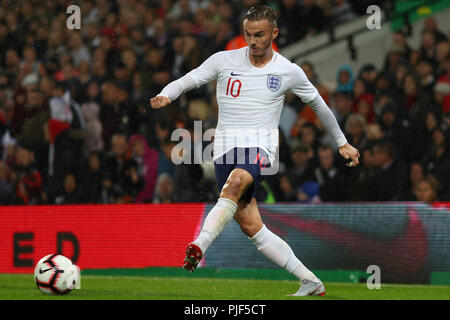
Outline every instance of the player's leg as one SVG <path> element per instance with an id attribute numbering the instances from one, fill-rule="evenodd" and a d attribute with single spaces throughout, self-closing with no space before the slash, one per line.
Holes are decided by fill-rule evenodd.
<path id="1" fill-rule="evenodd" d="M 233 219 L 240 225 L 241 231 L 245 234 L 250 238 L 254 236 L 263 226 L 263 224 L 257 205 L 256 199 L 253 196 L 249 202 L 244 200 L 239 201 L 238 205 L 238 209 Z"/>
<path id="2" fill-rule="evenodd" d="M 253 182 L 253 178 L 247 171 L 237 168 L 232 170 L 221 190 L 220 197 L 205 219 L 203 226 L 196 240 L 188 245 L 186 249 L 186 256 L 183 265 L 184 268 L 192 272 L 196 267 L 208 248 L 217 237 L 223 230 L 226 225 L 230 222 L 236 212 L 238 207 L 237 203 L 242 195 Z"/>
<path id="3" fill-rule="evenodd" d="M 272 232 L 263 224 L 257 205 L 256 199 L 253 196 L 249 203 L 243 200 L 239 201 L 239 208 L 234 217 L 235 221 L 240 225 L 241 229 L 255 245 L 259 251 L 263 254 L 270 260 L 280 267 L 285 269 L 290 273 L 297 277 L 302 283 L 301 289 L 293 295 L 323 295 L 325 290 L 320 280 L 307 268 L 303 264 L 295 255 L 290 246 L 278 236 Z"/>
<path id="4" fill-rule="evenodd" d="M 198 244 L 204 253 L 217 236 L 221 233 L 223 229 L 233 217 L 236 212 L 238 207 L 237 204 L 240 198 L 245 191 L 253 182 L 252 176 L 246 171 L 242 169 L 236 168 L 230 174 L 225 184 L 222 189 L 217 203 L 208 214 L 205 220 L 201 231 L 198 238 L 194 242 Z"/>

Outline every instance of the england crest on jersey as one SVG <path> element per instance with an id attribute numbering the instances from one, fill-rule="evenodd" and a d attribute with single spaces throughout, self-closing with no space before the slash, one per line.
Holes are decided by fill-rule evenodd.
<path id="1" fill-rule="evenodd" d="M 266 84 L 268 88 L 270 91 L 274 92 L 280 89 L 281 85 L 282 77 L 278 75 L 270 74 L 268 74 Z"/>

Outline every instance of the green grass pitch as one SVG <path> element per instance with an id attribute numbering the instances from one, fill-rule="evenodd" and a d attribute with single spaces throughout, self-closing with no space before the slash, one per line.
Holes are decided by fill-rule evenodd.
<path id="1" fill-rule="evenodd" d="M 135 300 L 143 299 L 150 300 L 284 300 L 303 299 L 342 300 L 410 300 L 450 300 L 450 286 L 422 285 L 406 285 L 382 284 L 381 289 L 369 290 L 365 284 L 355 283 L 342 283 L 324 282 L 328 294 L 322 297 L 289 297 L 285 296 L 298 290 L 299 282 L 290 280 L 236 279 L 214 278 L 155 276 L 108 276 L 90 275 L 82 276 L 81 289 L 76 290 L 65 296 L 51 296 L 41 293 L 35 285 L 32 275 L 14 274 L 0 274 L 0 300 L 40 300 L 51 299 L 74 300 L 113 300 L 117 299 L 122 300 L 130 299 Z"/>

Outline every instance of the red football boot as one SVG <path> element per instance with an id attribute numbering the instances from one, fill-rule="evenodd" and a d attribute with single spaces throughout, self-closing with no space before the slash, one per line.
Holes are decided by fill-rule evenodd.
<path id="1" fill-rule="evenodd" d="M 186 256 L 183 263 L 183 268 L 191 272 L 193 272 L 202 258 L 202 252 L 200 248 L 196 244 L 192 243 L 190 243 L 187 247 L 185 253 L 186 251 Z"/>

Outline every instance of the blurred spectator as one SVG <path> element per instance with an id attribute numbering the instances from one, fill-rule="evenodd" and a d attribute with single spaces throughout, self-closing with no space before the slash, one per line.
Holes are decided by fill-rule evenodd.
<path id="1" fill-rule="evenodd" d="M 304 23 L 298 23 L 298 19 L 302 16 L 304 9 L 300 6 L 298 1 L 294 0 L 283 0 L 280 5 L 280 9 L 279 14 L 284 18 L 279 20 L 278 25 L 280 31 L 278 38 L 278 42 L 281 46 L 285 46 L 297 41 L 303 38 L 307 35 L 308 29 L 307 31 L 308 25 Z"/>
<path id="2" fill-rule="evenodd" d="M 14 94 L 14 106 L 12 116 L 10 123 L 11 134 L 14 136 L 20 135 L 23 126 L 31 117 L 40 112 L 44 110 L 45 107 L 42 103 L 41 96 L 38 90 L 31 90 L 28 92 L 23 88 L 18 88 Z"/>
<path id="3" fill-rule="evenodd" d="M 63 193 L 55 199 L 55 204 L 77 204 L 85 202 L 85 199 L 83 199 L 80 193 L 75 174 L 71 173 L 67 173 L 64 178 L 63 189 Z"/>
<path id="4" fill-rule="evenodd" d="M 108 203 L 108 200 L 103 198 L 105 178 L 104 165 L 103 159 L 102 155 L 98 152 L 93 151 L 89 154 L 87 158 L 87 163 L 80 174 L 79 183 L 81 191 L 85 199 L 88 203 Z"/>
<path id="5" fill-rule="evenodd" d="M 111 140 L 114 134 L 120 132 L 124 132 L 126 128 L 125 129 L 123 121 L 126 115 L 126 92 L 118 87 L 113 82 L 109 81 L 102 84 L 101 89 L 101 94 L 102 100 L 100 106 L 100 119 L 102 126 L 102 136 L 105 150 L 111 150 Z"/>
<path id="6" fill-rule="evenodd" d="M 432 144 L 433 134 L 434 130 L 440 126 L 442 121 L 441 118 L 440 114 L 432 111 L 428 111 L 424 120 L 425 123 L 426 135 L 422 138 L 423 144 L 428 146 Z"/>
<path id="7" fill-rule="evenodd" d="M 449 52 L 440 64 L 438 68 L 438 73 L 437 71 L 438 78 L 438 82 L 442 81 L 450 84 L 450 52 Z"/>
<path id="8" fill-rule="evenodd" d="M 391 201 L 396 200 L 395 196 L 400 189 L 403 183 L 403 181 L 407 173 L 403 162 L 396 156 L 394 147 L 392 143 L 387 141 L 379 141 L 373 148 L 373 159 L 376 169 L 374 174 L 370 181 L 368 181 L 368 187 L 367 196 L 369 201 Z"/>
<path id="9" fill-rule="evenodd" d="M 155 193 L 154 200 L 153 198 L 153 203 L 170 203 L 174 202 L 174 182 L 172 178 L 169 174 L 165 173 L 164 173 L 160 175 L 159 175 L 156 182 Z"/>
<path id="10" fill-rule="evenodd" d="M 333 109 L 336 119 L 338 123 L 341 128 L 345 128 L 345 125 L 348 118 L 352 112 L 353 110 L 353 103 L 352 94 L 349 92 L 341 91 L 343 92 L 336 92 L 334 102 L 334 109 Z"/>
<path id="11" fill-rule="evenodd" d="M 353 113 L 347 118 L 346 125 L 344 131 L 346 133 L 347 141 L 353 146 L 358 149 L 361 149 L 366 146 L 367 142 L 365 135 L 366 127 L 366 121 L 364 117 L 360 114 Z"/>
<path id="12" fill-rule="evenodd" d="M 384 133 L 385 133 L 384 137 L 388 139 L 393 145 L 401 159 L 408 162 L 412 159 L 417 159 L 423 151 L 415 144 L 415 137 L 409 123 L 408 119 L 402 119 L 395 107 L 391 105 L 387 105 L 383 110 L 378 120 Z"/>
<path id="13" fill-rule="evenodd" d="M 135 203 L 138 196 L 141 191 L 145 185 L 145 181 L 143 177 L 139 171 L 138 164 L 135 160 L 131 159 L 124 163 L 121 174 L 119 183 L 115 186 L 119 189 L 119 195 L 116 199 L 116 203 Z"/>
<path id="14" fill-rule="evenodd" d="M 317 127 L 311 123 L 306 123 L 301 126 L 299 136 L 299 140 L 308 147 L 309 152 L 308 157 L 310 159 L 314 157 L 314 153 L 315 153 L 318 147 L 318 143 L 319 143 Z"/>
<path id="15" fill-rule="evenodd" d="M 289 177 L 293 184 L 294 188 L 297 188 L 305 182 L 310 176 L 310 163 L 308 154 L 310 150 L 306 144 L 299 142 L 291 147 L 291 167 L 286 171 Z"/>
<path id="16" fill-rule="evenodd" d="M 319 185 L 319 196 L 322 201 L 345 201 L 348 197 L 347 193 L 346 180 L 347 178 L 344 172 L 336 163 L 334 151 L 330 146 L 323 145 L 318 148 L 318 155 L 319 165 L 314 170 L 314 176 L 315 180 Z"/>
<path id="17" fill-rule="evenodd" d="M 331 10 L 332 16 L 333 16 L 334 24 L 341 24 L 350 21 L 355 18 L 355 14 L 351 6 L 347 0 L 335 0 L 333 6 Z"/>
<path id="18" fill-rule="evenodd" d="M 376 172 L 376 168 L 373 155 L 373 147 L 369 145 L 360 150 L 361 157 L 360 160 L 360 165 L 354 170 L 349 171 L 347 184 L 348 186 L 348 201 L 367 201 L 372 198 L 369 196 L 370 188 L 370 184 L 374 179 Z"/>
<path id="19" fill-rule="evenodd" d="M 43 184 L 42 176 L 39 170 L 34 167 L 34 156 L 32 152 L 25 148 L 19 147 L 16 152 L 16 160 L 11 174 L 14 185 L 16 202 L 19 204 L 40 204 L 46 202 L 46 197 L 42 190 Z"/>
<path id="20" fill-rule="evenodd" d="M 405 109 L 409 112 L 412 122 L 413 127 L 418 130 L 423 130 L 423 125 L 422 121 L 425 117 L 425 113 L 430 102 L 430 98 L 424 91 L 421 85 L 420 79 L 417 74 L 413 73 L 409 73 L 404 76 L 403 82 L 403 95 L 401 98 L 401 107 Z"/>
<path id="21" fill-rule="evenodd" d="M 428 149 L 423 159 L 427 167 L 427 171 L 433 175 L 438 179 L 439 184 L 445 188 L 449 188 L 448 180 L 450 182 L 450 162 L 449 149 L 448 144 L 450 140 L 448 127 L 445 125 L 441 125 L 433 130 L 432 134 L 431 143 L 428 147 Z M 442 190 L 445 192 L 447 190 Z"/>
<path id="22" fill-rule="evenodd" d="M 417 73 L 420 78 L 421 86 L 425 91 L 430 92 L 431 92 L 434 86 L 436 80 L 434 76 L 434 70 L 432 61 L 428 58 L 423 57 L 418 60 L 416 65 L 415 68 Z"/>
<path id="23" fill-rule="evenodd" d="M 84 45 L 82 35 L 80 32 L 71 32 L 70 35 L 68 43 L 68 48 L 70 51 L 71 57 L 75 67 L 77 67 L 84 61 L 88 63 L 88 65 L 91 61 L 91 58 L 90 53 L 87 47 Z"/>
<path id="24" fill-rule="evenodd" d="M 391 74 L 396 72 L 399 65 L 405 62 L 407 57 L 406 52 L 406 48 L 403 46 L 399 44 L 393 44 L 393 45 L 387 54 L 386 58 L 385 59 L 384 67 L 382 72 L 387 73 L 391 73 Z"/>
<path id="25" fill-rule="evenodd" d="M 318 183 L 313 181 L 308 181 L 304 183 L 303 183 L 299 189 L 297 193 L 297 197 L 298 201 L 302 202 L 315 203 L 321 202 L 320 196 L 319 195 L 320 191 L 320 187 Z"/>
<path id="26" fill-rule="evenodd" d="M 48 145 L 46 139 L 44 127 L 50 116 L 48 102 L 44 100 L 40 91 L 36 89 L 27 91 L 26 102 L 23 107 L 23 114 L 18 107 L 17 111 L 15 120 L 18 121 L 14 137 L 17 140 L 18 144 L 28 149 L 33 151 L 37 165 L 41 170 L 41 172 L 45 175 L 47 170 L 46 170 L 48 158 Z M 23 121 L 20 121 L 22 117 Z"/>
<path id="27" fill-rule="evenodd" d="M 6 76 L 8 79 L 8 83 L 13 85 L 13 86 L 17 88 L 20 84 L 20 79 L 16 78 L 19 74 L 20 66 L 20 58 L 19 54 L 16 49 L 15 49 L 11 47 L 10 48 L 6 50 L 4 57 L 4 62 L 3 66 L 4 72 Z"/>
<path id="28" fill-rule="evenodd" d="M 14 199 L 13 187 L 9 181 L 8 177 L 9 175 L 9 169 L 5 163 L 1 161 L 0 162 L 0 205 L 8 205 L 13 203 Z"/>
<path id="29" fill-rule="evenodd" d="M 339 93 L 353 93 L 353 91 L 354 77 L 352 68 L 348 65 L 343 65 L 338 69 L 337 74 L 337 87 L 336 91 Z"/>
<path id="30" fill-rule="evenodd" d="M 375 66 L 371 64 L 368 64 L 363 66 L 360 70 L 358 78 L 362 79 L 365 85 L 367 92 L 374 94 L 375 92 L 375 81 L 377 76 L 377 72 Z"/>
<path id="31" fill-rule="evenodd" d="M 302 0 L 302 14 L 296 18 L 301 21 L 305 28 L 304 37 L 305 37 L 317 34 L 331 27 L 331 13 L 327 14 L 324 9 L 317 4 L 315 0 Z"/>
<path id="32" fill-rule="evenodd" d="M 47 130 L 47 139 L 50 143 L 49 158 L 49 176 L 54 177 L 55 180 L 62 184 L 63 177 L 68 173 L 76 172 L 80 169 L 81 163 L 84 160 L 83 155 L 83 149 L 85 134 L 85 120 L 82 113 L 81 107 L 73 100 L 69 91 L 65 91 L 65 84 L 61 83 L 57 83 L 55 89 L 54 97 L 50 101 L 50 118 L 46 126 Z"/>
<path id="33" fill-rule="evenodd" d="M 440 112 L 445 113 L 450 111 L 450 82 L 442 81 L 438 81 L 435 85 L 433 89 L 433 104 L 431 112 L 442 113 Z"/>
<path id="34" fill-rule="evenodd" d="M 354 100 L 353 111 L 354 112 L 361 115 L 364 118 L 366 123 L 372 123 L 375 119 L 375 113 L 373 105 L 374 103 L 374 97 L 372 94 L 368 93 L 364 93 Z"/>
<path id="35" fill-rule="evenodd" d="M 388 69 L 390 70 L 381 71 L 377 76 L 377 77 L 375 81 L 375 88 L 376 92 L 386 92 L 390 95 L 392 96 L 394 92 L 395 88 L 395 73 L 394 75 L 395 70 Z"/>
<path id="36" fill-rule="evenodd" d="M 105 179 L 104 184 L 106 188 L 110 191 L 109 193 L 113 200 L 112 201 L 114 202 L 116 198 L 121 197 L 124 191 L 121 188 L 120 184 L 123 179 L 123 173 L 126 167 L 132 167 L 126 164 L 130 161 L 130 154 L 128 151 L 128 144 L 127 139 L 125 135 L 117 133 L 111 139 L 111 151 L 107 155 L 105 161 Z"/>
<path id="37" fill-rule="evenodd" d="M 414 189 L 415 195 L 418 201 L 422 201 L 427 203 L 431 203 L 439 200 L 438 195 L 438 191 L 437 193 L 438 188 L 437 184 L 435 180 L 429 177 L 427 177 L 418 181 Z"/>
<path id="38" fill-rule="evenodd" d="M 101 151 L 104 149 L 104 145 L 102 137 L 102 124 L 99 119 L 100 115 L 100 106 L 98 102 L 99 88 L 98 83 L 94 81 L 89 83 L 87 90 L 87 101 L 81 105 L 82 112 L 85 120 L 86 120 L 86 131 L 85 148 L 88 153 L 94 151 Z"/>
<path id="39" fill-rule="evenodd" d="M 136 134 L 131 136 L 129 140 L 129 144 L 131 152 L 131 157 L 137 162 L 138 166 L 138 170 L 139 176 L 143 177 L 145 181 L 145 185 L 140 193 L 136 197 L 135 202 L 151 202 L 153 198 L 155 188 L 155 184 L 157 176 L 158 154 L 156 150 L 150 148 L 144 137 L 140 135 Z"/>
<path id="40" fill-rule="evenodd" d="M 447 37 L 443 32 L 439 30 L 436 20 L 434 17 L 430 16 L 431 17 L 427 17 L 424 21 L 424 30 L 427 31 L 431 32 L 433 33 L 436 40 L 436 42 L 445 41 L 447 41 L 448 38 Z"/>
<path id="41" fill-rule="evenodd" d="M 425 168 L 422 163 L 418 162 L 412 162 L 409 168 L 409 174 L 397 196 L 397 200 L 402 201 L 417 201 L 416 194 L 416 188 L 418 183 L 425 178 L 426 174 Z"/>
<path id="42" fill-rule="evenodd" d="M 297 192 L 289 178 L 288 175 L 284 174 L 280 174 L 279 177 L 279 191 L 276 196 L 277 203 L 278 202 L 293 202 L 298 201 L 297 196 Z"/>
<path id="43" fill-rule="evenodd" d="M 411 69 L 409 63 L 405 61 L 401 61 L 397 66 L 395 71 L 394 72 L 394 77 L 392 85 L 393 87 L 388 90 L 392 92 L 392 96 L 399 96 L 402 94 L 403 90 L 403 80 L 405 76 Z"/>
<path id="44" fill-rule="evenodd" d="M 19 66 L 20 70 L 19 72 L 24 74 L 25 75 L 31 73 L 39 73 L 40 63 L 37 59 L 35 49 L 32 47 L 25 47 L 22 52 L 22 56 L 23 58 L 21 61 Z"/>
<path id="45" fill-rule="evenodd" d="M 163 88 L 169 81 L 171 77 L 171 73 L 167 71 L 170 69 L 165 61 L 164 62 L 163 50 L 158 48 L 150 49 L 146 56 L 145 55 L 146 70 L 150 75 L 149 84 L 152 97 L 153 96 L 159 93 Z"/>
<path id="46" fill-rule="evenodd" d="M 404 110 L 405 109 L 401 107 L 402 103 L 398 101 L 402 98 L 403 88 L 403 82 L 402 84 L 402 89 L 401 93 L 398 94 L 396 99 L 394 99 L 394 94 L 392 90 L 379 90 L 375 93 L 374 100 L 374 108 L 375 116 L 378 117 L 380 116 L 384 108 L 388 105 L 399 105 L 399 109 L 398 107 L 399 112 Z M 405 113 L 407 112 L 406 110 Z"/>
<path id="47" fill-rule="evenodd" d="M 435 32 L 430 30 L 424 29 L 422 32 L 421 39 L 420 54 L 420 58 L 427 58 L 433 61 L 433 64 L 435 67 L 436 63 L 436 47 L 435 49 L 436 41 L 436 34 Z"/>
<path id="48" fill-rule="evenodd" d="M 375 123 L 368 124 L 366 127 L 365 133 L 367 140 L 367 145 L 371 147 L 376 143 L 380 141 L 384 138 L 386 134 L 383 130 L 381 126 L 378 122 L 373 122 Z"/>
<path id="49" fill-rule="evenodd" d="M 393 41 L 393 46 L 397 46 L 401 51 L 403 53 L 404 57 L 405 60 L 408 61 L 412 51 L 408 43 L 407 42 L 407 38 L 405 33 L 401 30 L 396 30 L 393 34 L 392 43 Z"/>

